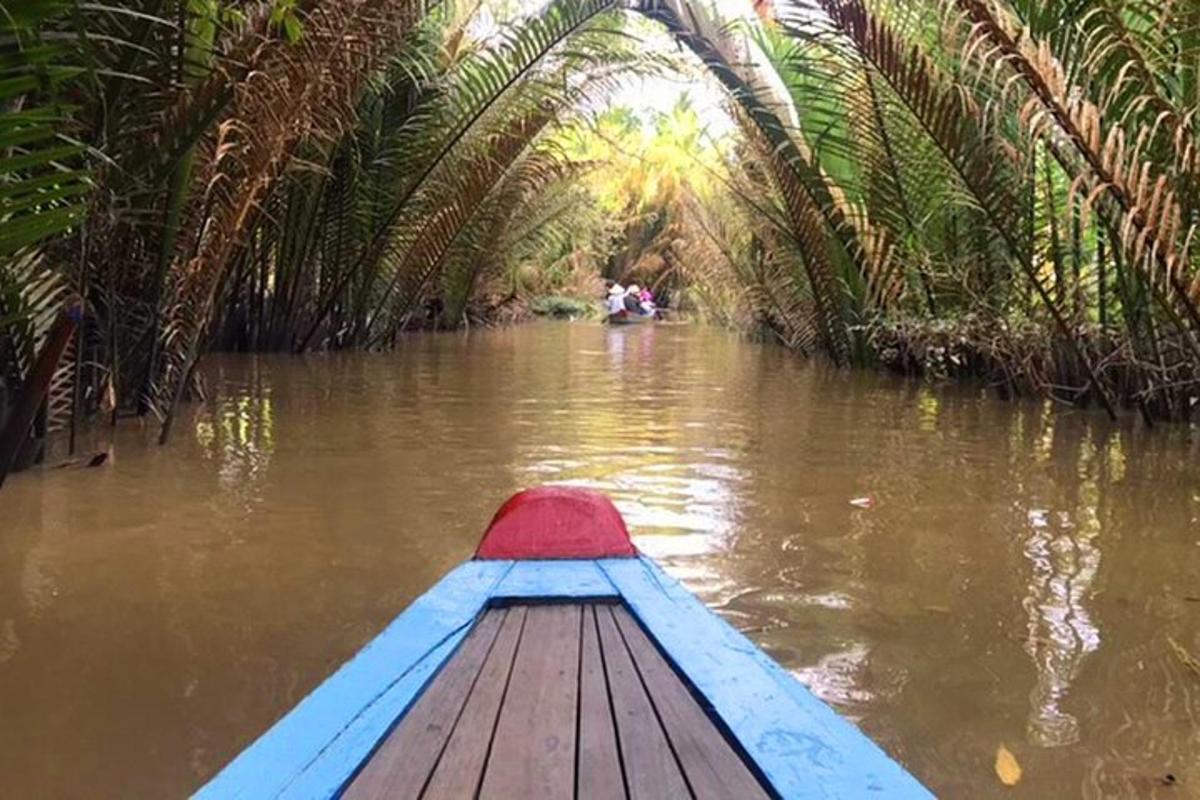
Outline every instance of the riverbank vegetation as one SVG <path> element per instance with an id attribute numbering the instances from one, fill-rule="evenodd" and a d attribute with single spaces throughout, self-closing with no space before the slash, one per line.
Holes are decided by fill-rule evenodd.
<path id="1" fill-rule="evenodd" d="M 550 297 L 597 298 L 602 278 L 649 283 L 709 320 L 761 332 L 806 355 L 924 375 L 983 378 L 1006 395 L 1045 395 L 1070 404 L 1137 410 L 1148 421 L 1189 419 L 1200 395 L 1200 256 L 1196 255 L 1200 15 L 1190 4 L 999 0 L 855 0 L 462 2 L 271 0 L 30 0 L 5 7 L 0 129 L 0 411 L 37 397 L 39 431 L 131 415 L 155 419 L 165 441 L 179 403 L 203 393 L 195 366 L 206 350 L 289 351 L 390 347 L 405 330 L 521 319 Z M 32 381 L 36 361 L 69 297 L 86 309 L 50 380 Z M 693 86 L 679 102 L 651 102 L 674 81 Z"/>

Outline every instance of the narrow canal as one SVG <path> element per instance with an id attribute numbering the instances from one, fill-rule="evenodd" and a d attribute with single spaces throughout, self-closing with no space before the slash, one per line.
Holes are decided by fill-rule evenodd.
<path id="1" fill-rule="evenodd" d="M 828 371 L 786 353 L 703 328 L 544 324 L 480 333 L 413 336 L 394 354 L 321 357 L 213 357 L 206 362 L 211 402 L 188 413 L 168 448 L 150 445 L 154 431 L 120 430 L 110 465 L 17 475 L 0 496 L 0 796 L 45 798 L 182 796 L 200 784 L 471 550 L 494 508 L 519 487 L 554 480 L 610 492 L 637 535 L 637 543 L 944 797 L 1200 797 L 1200 678 L 1175 646 L 1200 655 L 1200 455 L 1187 430 L 1113 427 L 1097 416 L 998 402 L 972 389 L 929 387 L 870 374 Z M 1002 786 L 993 767 L 1003 745 L 1024 770 L 1013 789 Z"/>

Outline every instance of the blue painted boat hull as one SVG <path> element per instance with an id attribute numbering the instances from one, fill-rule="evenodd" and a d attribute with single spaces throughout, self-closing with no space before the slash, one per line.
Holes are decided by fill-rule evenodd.
<path id="1" fill-rule="evenodd" d="M 456 568 L 406 610 L 380 634 L 196 793 L 197 798 L 336 798 L 469 632 L 476 619 L 489 605 L 520 600 L 610 599 L 624 603 L 694 688 L 781 798 L 927 798 L 933 795 L 853 725 L 835 713 L 745 637 L 713 613 L 646 556 L 631 558 L 556 560 L 471 560 Z"/>

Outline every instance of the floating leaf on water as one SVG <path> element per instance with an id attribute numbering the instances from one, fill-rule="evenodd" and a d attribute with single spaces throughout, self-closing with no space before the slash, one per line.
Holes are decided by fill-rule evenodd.
<path id="1" fill-rule="evenodd" d="M 1007 786 L 1014 786 L 1019 782 L 1022 776 L 1022 770 L 1014 755 L 1002 743 L 997 750 L 995 768 L 996 773 L 1002 783 Z"/>

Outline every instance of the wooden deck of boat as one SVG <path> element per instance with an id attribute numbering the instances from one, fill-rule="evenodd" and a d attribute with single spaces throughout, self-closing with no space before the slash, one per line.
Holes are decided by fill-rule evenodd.
<path id="1" fill-rule="evenodd" d="M 771 797 L 631 615 L 620 605 L 601 603 L 518 605 L 487 610 L 459 649 L 350 784 L 343 798 L 513 798 L 517 800 L 640 798 L 724 798 L 747 800 Z"/>

